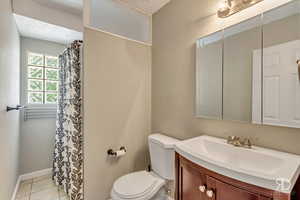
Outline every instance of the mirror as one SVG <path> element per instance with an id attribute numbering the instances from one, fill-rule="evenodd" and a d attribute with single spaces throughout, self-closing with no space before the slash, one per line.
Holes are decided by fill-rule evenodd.
<path id="1" fill-rule="evenodd" d="M 222 75 L 223 71 L 222 67 L 223 41 L 223 32 L 218 32 L 197 41 L 197 49 L 196 56 L 197 60 L 196 77 L 197 75 L 196 82 L 196 110 L 197 116 L 204 118 L 217 119 L 222 119 Z"/>
<path id="2" fill-rule="evenodd" d="M 263 35 L 263 67 L 261 73 L 257 72 L 256 76 L 260 76 L 263 80 L 258 83 L 257 90 L 253 90 L 255 97 L 261 88 L 263 96 L 261 104 L 262 112 L 261 118 L 255 119 L 265 124 L 300 128 L 300 80 L 297 62 L 300 58 L 300 1 L 296 0 L 286 5 L 271 11 L 264 14 L 263 23 L 264 30 Z M 257 65 L 253 65 L 254 69 L 261 68 Z M 255 56 L 254 59 L 258 59 Z"/>
<path id="3" fill-rule="evenodd" d="M 289 3 L 258 16 L 197 40 L 196 63 L 196 117 L 225 120 L 229 120 L 260 124 L 275 125 L 300 128 L 300 80 L 298 66 L 296 62 L 300 57 L 300 0 L 294 0 Z"/>
<path id="4" fill-rule="evenodd" d="M 262 29 L 260 16 L 254 18 L 228 28 L 224 30 L 224 49 L 223 68 L 224 72 L 223 79 L 223 120 L 230 120 L 247 122 L 251 122 L 252 118 L 252 55 L 254 50 L 261 48 L 262 35 L 261 33 Z"/>

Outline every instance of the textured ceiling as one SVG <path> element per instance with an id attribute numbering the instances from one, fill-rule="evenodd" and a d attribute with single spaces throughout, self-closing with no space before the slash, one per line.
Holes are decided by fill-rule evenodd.
<path id="1" fill-rule="evenodd" d="M 74 40 L 82 40 L 82 33 L 73 30 L 58 26 L 50 24 L 34 19 L 14 14 L 16 23 L 19 31 L 22 36 L 43 40 L 55 42 L 63 44 L 68 44 L 72 42 Z"/>
<path id="2" fill-rule="evenodd" d="M 172 0 L 113 0 L 122 4 L 128 5 L 127 6 L 137 10 L 145 14 L 150 15 L 154 14 L 156 12 L 165 5 Z"/>

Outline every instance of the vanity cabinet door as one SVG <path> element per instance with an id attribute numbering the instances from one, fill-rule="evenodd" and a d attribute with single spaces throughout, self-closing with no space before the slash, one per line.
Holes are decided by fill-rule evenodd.
<path id="1" fill-rule="evenodd" d="M 229 184 L 224 183 L 215 179 L 211 177 L 207 177 L 207 191 L 209 191 L 209 195 L 207 195 L 207 200 L 271 200 L 271 199 L 264 197 L 263 197 L 258 194 L 253 193 L 249 191 L 238 188 Z"/>
<path id="2" fill-rule="evenodd" d="M 206 197 L 206 184 L 205 175 L 200 172 L 199 171 L 199 170 L 191 166 L 187 163 L 183 162 L 180 163 L 179 172 L 179 200 L 207 200 Z"/>

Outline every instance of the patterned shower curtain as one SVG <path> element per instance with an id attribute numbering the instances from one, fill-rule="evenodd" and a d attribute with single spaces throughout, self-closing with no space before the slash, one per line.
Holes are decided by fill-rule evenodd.
<path id="1" fill-rule="evenodd" d="M 82 41 L 75 41 L 59 56 L 60 72 L 60 76 L 57 119 L 54 156 L 53 165 L 53 181 L 66 192 L 71 200 L 83 200 L 83 142 L 82 119 L 81 76 L 82 65 L 81 60 L 81 51 Z"/>

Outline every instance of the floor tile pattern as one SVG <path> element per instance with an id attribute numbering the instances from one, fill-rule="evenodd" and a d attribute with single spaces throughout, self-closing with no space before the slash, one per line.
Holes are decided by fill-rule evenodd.
<path id="1" fill-rule="evenodd" d="M 22 181 L 20 184 L 19 189 L 17 193 L 16 200 L 69 200 L 69 199 L 65 192 L 54 184 L 51 178 L 51 175 L 47 175 L 39 177 L 33 179 Z"/>

